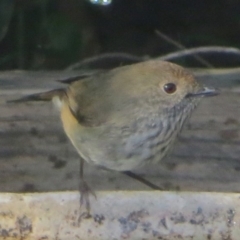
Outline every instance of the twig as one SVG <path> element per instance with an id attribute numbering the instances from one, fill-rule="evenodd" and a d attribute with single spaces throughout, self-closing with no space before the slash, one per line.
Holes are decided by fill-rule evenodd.
<path id="1" fill-rule="evenodd" d="M 158 30 L 155 31 L 157 35 L 166 41 L 170 43 L 180 49 L 185 50 L 187 50 L 185 49 L 187 48 L 178 42 L 172 39 L 165 34 L 164 34 Z M 192 56 L 198 61 L 209 68 L 213 68 L 214 66 L 207 61 L 201 57 L 195 54 Z"/>
<path id="2" fill-rule="evenodd" d="M 171 53 L 165 55 L 160 57 L 158 57 L 158 59 L 163 60 L 171 60 L 187 56 L 201 53 L 205 54 L 210 53 L 214 53 L 231 54 L 235 54 L 240 56 L 240 49 L 236 48 L 229 47 L 213 46 L 210 46 L 206 47 L 199 47 L 187 49 Z"/>
<path id="3" fill-rule="evenodd" d="M 82 69 L 99 69 L 97 68 L 105 69 L 109 69 L 125 65 L 128 65 L 140 62 L 141 62 L 147 59 L 140 57 L 126 53 L 106 53 L 100 55 L 88 58 L 81 61 L 73 64 L 66 68 L 65 70 L 69 70 Z"/>

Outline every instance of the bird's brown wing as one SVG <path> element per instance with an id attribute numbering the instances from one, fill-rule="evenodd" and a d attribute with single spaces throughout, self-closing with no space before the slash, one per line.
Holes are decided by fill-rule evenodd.
<path id="1" fill-rule="evenodd" d="M 106 123 L 115 125 L 118 124 L 123 125 L 127 117 L 134 115 L 136 111 L 140 111 L 142 106 L 141 102 L 145 102 L 145 92 L 146 86 L 143 85 L 139 76 L 135 76 L 138 69 L 132 72 L 132 67 L 126 66 L 110 71 L 101 73 L 82 80 L 73 82 L 66 91 L 67 99 L 67 103 L 72 112 L 80 124 L 84 126 L 93 127 L 105 125 Z"/>
<path id="2" fill-rule="evenodd" d="M 100 75 L 92 77 L 78 81 L 73 82 L 66 91 L 66 98 L 64 98 L 68 105 L 72 113 L 80 124 L 87 127 L 99 126 L 105 123 L 114 104 L 109 102 L 109 86 L 107 86 L 105 73 Z"/>

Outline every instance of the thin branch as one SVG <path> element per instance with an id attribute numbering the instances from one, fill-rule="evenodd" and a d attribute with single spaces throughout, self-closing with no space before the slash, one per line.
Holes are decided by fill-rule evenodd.
<path id="1" fill-rule="evenodd" d="M 179 58 L 184 57 L 191 55 L 200 54 L 198 53 L 205 54 L 214 53 L 231 54 L 235 54 L 240 56 L 240 49 L 236 48 L 229 47 L 213 46 L 210 46 L 206 47 L 200 47 L 192 48 L 175 52 L 164 55 L 165 56 L 158 57 L 158 59 L 163 60 L 171 60 Z"/>
<path id="2" fill-rule="evenodd" d="M 78 69 L 109 69 L 121 66 L 128 65 L 140 62 L 141 62 L 147 59 L 140 57 L 126 53 L 107 53 L 103 54 L 88 58 L 81 61 L 73 64 L 66 68 L 65 70 L 69 70 L 67 71 Z"/>
<path id="3" fill-rule="evenodd" d="M 178 42 L 172 39 L 168 36 L 165 34 L 164 34 L 158 30 L 155 31 L 157 35 L 166 41 L 170 43 L 180 49 L 185 50 L 186 50 L 186 47 Z M 213 68 L 214 66 L 204 59 L 196 54 L 194 54 L 193 57 L 198 61 L 209 68 Z"/>

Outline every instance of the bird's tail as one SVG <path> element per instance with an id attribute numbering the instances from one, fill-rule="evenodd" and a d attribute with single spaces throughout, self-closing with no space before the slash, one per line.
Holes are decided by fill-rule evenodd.
<path id="1" fill-rule="evenodd" d="M 9 103 L 18 103 L 32 101 L 51 101 L 54 97 L 58 96 L 61 99 L 66 93 L 65 89 L 64 88 L 58 89 L 57 89 L 45 92 L 39 93 L 28 95 L 18 99 L 6 101 Z"/>

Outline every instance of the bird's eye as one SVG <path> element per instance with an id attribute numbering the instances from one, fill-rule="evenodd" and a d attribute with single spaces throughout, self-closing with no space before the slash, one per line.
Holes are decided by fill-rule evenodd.
<path id="1" fill-rule="evenodd" d="M 174 93 L 177 89 L 176 85 L 173 83 L 168 83 L 164 85 L 164 91 L 169 94 L 170 94 Z"/>

